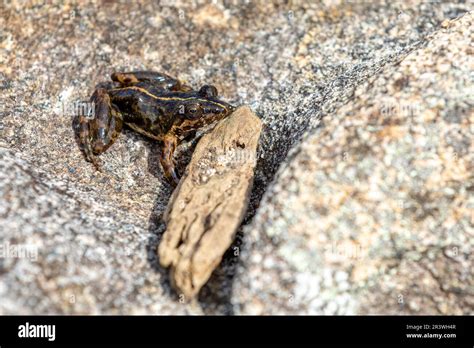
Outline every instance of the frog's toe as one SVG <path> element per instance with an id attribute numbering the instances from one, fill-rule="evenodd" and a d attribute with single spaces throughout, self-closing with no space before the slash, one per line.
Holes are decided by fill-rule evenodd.
<path id="1" fill-rule="evenodd" d="M 85 158 L 88 162 L 92 163 L 96 170 L 101 171 L 100 161 L 99 160 L 96 156 L 91 153 L 90 153 L 85 150 L 84 151 Z"/>
<path id="2" fill-rule="evenodd" d="M 180 176 L 178 174 L 173 160 L 169 162 L 165 159 L 162 159 L 161 162 L 163 170 L 164 175 L 167 180 L 173 187 L 177 186 L 180 180 Z"/>
<path id="3" fill-rule="evenodd" d="M 94 151 L 89 143 L 85 143 L 87 144 L 83 144 L 83 151 L 86 161 L 87 161 L 93 164 L 96 169 L 96 170 L 101 171 L 100 164 L 98 158 L 94 155 Z"/>
<path id="4" fill-rule="evenodd" d="M 93 156 L 95 157 L 93 157 L 89 160 L 94 166 L 97 171 L 102 172 L 101 168 L 100 163 L 97 157 Z"/>
<path id="5" fill-rule="evenodd" d="M 104 138 L 102 137 L 95 140 L 93 146 L 92 144 L 93 153 L 94 155 L 98 155 L 106 151 L 108 147 L 108 144 L 103 140 Z"/>
<path id="6" fill-rule="evenodd" d="M 180 179 L 175 169 L 174 168 L 170 171 L 169 175 L 170 175 L 169 179 L 170 183 L 174 186 L 177 186 L 180 180 Z"/>

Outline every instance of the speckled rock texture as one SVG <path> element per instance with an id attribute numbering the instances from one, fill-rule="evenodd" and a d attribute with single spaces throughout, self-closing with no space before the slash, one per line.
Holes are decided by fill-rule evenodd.
<path id="1" fill-rule="evenodd" d="M 291 153 L 264 196 L 261 207 L 245 232 L 248 242 L 241 257 L 242 261 L 234 286 L 235 303 L 239 305 L 239 313 L 252 314 L 474 314 L 474 261 L 472 253 L 474 245 L 474 89 L 474 50 L 474 15 L 468 14 L 457 20 L 443 22 L 442 29 L 426 38 L 426 43 L 406 56 L 399 64 L 388 66 L 356 89 L 352 101 L 324 119 L 323 125 L 310 134 Z"/>
<path id="2" fill-rule="evenodd" d="M 256 313 L 472 313 L 472 212 L 472 166 L 472 142 L 472 22 L 471 5 L 461 2 L 423 3 L 418 1 L 359 3 L 338 1 L 310 2 L 168 2 L 140 4 L 107 2 L 44 4 L 13 1 L 0 4 L 0 314 L 86 313 L 211 314 Z M 73 103 L 88 99 L 96 83 L 106 81 L 113 71 L 155 69 L 187 81 L 192 87 L 215 83 L 223 99 L 235 105 L 249 105 L 263 122 L 255 180 L 249 210 L 237 240 L 194 303 L 184 303 L 170 288 L 167 272 L 159 266 L 155 251 L 165 227 L 161 219 L 171 193 L 159 166 L 157 145 L 128 129 L 101 158 L 103 172 L 98 172 L 82 158 L 75 135 Z M 183 145 L 177 155 L 179 168 L 183 172 L 197 140 Z M 358 256 L 350 260 L 339 255 L 340 244 Z M 332 254 L 320 254 L 324 248 L 336 248 Z"/>

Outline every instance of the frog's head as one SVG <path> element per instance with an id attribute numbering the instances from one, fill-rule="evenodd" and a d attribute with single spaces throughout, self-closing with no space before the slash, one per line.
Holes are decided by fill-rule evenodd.
<path id="1" fill-rule="evenodd" d="M 183 119 L 185 124 L 193 124 L 197 128 L 211 123 L 224 118 L 231 114 L 235 109 L 235 107 L 227 103 L 222 101 L 217 98 L 217 90 L 214 86 L 204 85 L 198 92 L 194 92 L 193 97 L 187 98 L 180 103 L 178 113 L 181 119 Z"/>

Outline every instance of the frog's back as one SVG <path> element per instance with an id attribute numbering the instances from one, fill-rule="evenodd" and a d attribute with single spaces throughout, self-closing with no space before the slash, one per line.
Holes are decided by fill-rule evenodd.
<path id="1" fill-rule="evenodd" d="M 173 100 L 163 99 L 152 93 L 157 91 L 133 87 L 125 87 L 113 89 L 109 91 L 113 102 L 120 110 L 123 116 L 123 121 L 134 130 L 155 139 L 160 139 L 171 130 L 175 117 L 175 111 L 176 107 L 173 103 Z"/>

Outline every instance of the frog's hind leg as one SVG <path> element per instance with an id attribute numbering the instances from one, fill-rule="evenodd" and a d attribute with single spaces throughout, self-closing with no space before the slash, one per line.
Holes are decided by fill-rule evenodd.
<path id="1" fill-rule="evenodd" d="M 144 82 L 153 86 L 157 88 L 169 91 L 180 91 L 185 92 L 190 91 L 193 89 L 181 81 L 173 78 L 166 74 L 156 72 L 148 71 L 136 71 L 134 72 L 127 72 L 123 73 L 117 72 L 112 74 L 111 77 L 112 80 L 120 83 L 122 87 L 126 87 L 133 86 L 141 82 Z"/>
<path id="2" fill-rule="evenodd" d="M 79 119 L 80 129 L 79 137 L 87 160 L 93 163 L 96 168 L 99 169 L 99 165 L 95 156 L 100 154 L 105 151 L 113 144 L 120 133 L 122 128 L 122 116 L 111 102 L 110 96 L 104 88 L 98 88 L 91 97 L 90 100 L 94 105 L 94 110 L 91 115 L 80 115 Z"/>
<path id="3" fill-rule="evenodd" d="M 80 143 L 85 156 L 87 161 L 91 162 L 95 166 L 97 170 L 100 170 L 98 163 L 93 153 L 92 147 L 90 141 L 90 137 L 89 120 L 86 115 L 79 115 L 79 128 L 80 126 L 79 135 Z"/>

